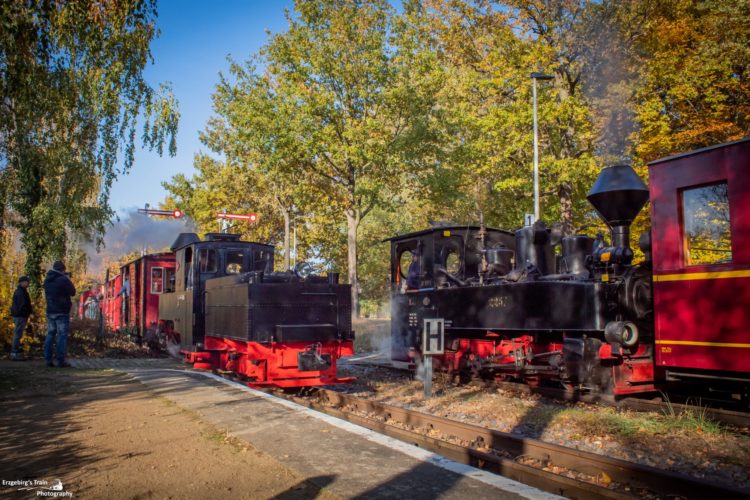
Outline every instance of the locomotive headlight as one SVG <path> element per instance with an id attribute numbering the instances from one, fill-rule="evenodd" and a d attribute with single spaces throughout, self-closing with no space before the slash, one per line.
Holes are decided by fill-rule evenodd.
<path id="1" fill-rule="evenodd" d="M 311 275 L 313 270 L 310 264 L 306 262 L 301 262 L 295 265 L 294 270 L 295 275 L 302 279 L 304 279 Z"/>

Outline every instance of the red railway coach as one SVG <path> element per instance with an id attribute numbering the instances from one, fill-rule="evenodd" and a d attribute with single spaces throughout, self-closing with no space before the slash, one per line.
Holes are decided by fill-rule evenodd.
<path id="1" fill-rule="evenodd" d="M 119 329 L 121 322 L 121 299 L 116 296 L 122 285 L 122 275 L 117 275 L 105 281 L 103 288 L 102 313 L 104 317 L 107 327 L 113 330 Z"/>
<path id="2" fill-rule="evenodd" d="M 652 213 L 653 283 L 655 322 L 655 365 L 667 380 L 722 380 L 747 385 L 750 376 L 750 138 L 660 159 L 649 164 L 651 209 Z"/>
<path id="3" fill-rule="evenodd" d="M 122 266 L 120 270 L 120 274 L 109 280 L 105 286 L 105 297 L 103 309 L 108 327 L 117 332 L 127 328 L 141 338 L 149 331 L 155 332 L 158 324 L 159 301 L 162 294 L 173 289 L 174 285 L 175 263 L 174 253 L 156 253 L 143 256 Z"/>

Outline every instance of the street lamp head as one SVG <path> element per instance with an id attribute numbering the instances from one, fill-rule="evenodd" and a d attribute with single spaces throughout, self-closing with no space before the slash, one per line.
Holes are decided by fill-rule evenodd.
<path id="1" fill-rule="evenodd" d="M 554 79 L 554 76 L 540 72 L 532 72 L 530 76 L 532 79 L 541 80 L 550 80 Z"/>

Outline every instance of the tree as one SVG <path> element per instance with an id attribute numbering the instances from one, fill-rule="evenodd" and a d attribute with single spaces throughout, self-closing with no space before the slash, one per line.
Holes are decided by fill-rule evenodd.
<path id="1" fill-rule="evenodd" d="M 265 179 L 256 172 L 229 162 L 217 160 L 205 154 L 200 153 L 195 156 L 194 166 L 197 171 L 190 179 L 181 174 L 175 176 L 169 181 L 161 184 L 170 194 L 162 204 L 162 208 L 169 209 L 180 208 L 193 219 L 201 232 L 218 231 L 217 213 L 223 209 L 231 213 L 243 213 L 254 212 L 259 214 L 258 222 L 249 224 L 241 221 L 236 227 L 244 237 L 263 242 L 276 241 L 279 237 L 280 220 L 271 204 L 272 200 L 266 194 L 270 189 L 265 184 Z"/>
<path id="2" fill-rule="evenodd" d="M 179 115 L 168 85 L 155 92 L 143 79 L 142 72 L 150 57 L 149 44 L 157 32 L 155 25 L 156 9 L 154 0 L 138 0 L 59 2 L 33 1 L 3 3 L 0 7 L 0 87 L 3 97 L 0 107 L 0 174 L 6 187 L 3 192 L 0 224 L 10 223 L 18 228 L 27 254 L 26 271 L 35 285 L 39 283 L 43 259 L 63 257 L 71 236 L 82 235 L 93 238 L 99 242 L 113 213 L 109 206 L 109 192 L 115 178 L 131 168 L 136 141 L 136 123 L 140 116 L 146 117 L 141 141 L 161 154 L 166 145 L 170 154 L 175 154 L 175 136 Z"/>
<path id="3" fill-rule="evenodd" d="M 578 2 L 470 2 L 434 0 L 425 2 L 423 18 L 423 43 L 433 48 L 444 67 L 449 80 L 437 96 L 445 116 L 443 149 L 446 154 L 435 174 L 427 183 L 434 199 L 454 201 L 443 205 L 447 214 L 476 220 L 480 210 L 491 223 L 506 227 L 518 226 L 531 207 L 532 179 L 532 126 L 531 71 L 543 71 L 556 76 L 550 85 L 539 84 L 540 162 L 543 217 L 562 221 L 567 232 L 572 232 L 586 214 L 585 193 L 595 175 L 595 130 L 589 103 L 581 88 L 583 65 L 580 50 L 575 44 L 582 7 Z"/>
<path id="4" fill-rule="evenodd" d="M 636 97 L 635 113 L 639 128 L 635 136 L 637 155 L 645 161 L 750 135 L 750 4 L 746 2 L 699 2 L 691 0 L 680 0 L 672 2 L 660 1 L 656 2 L 640 1 L 630 6 L 637 14 L 637 23 L 630 29 L 637 29 L 640 34 L 631 54 L 639 75 L 640 83 Z"/>
<path id="5" fill-rule="evenodd" d="M 297 139 L 298 122 L 293 109 L 277 94 L 277 84 L 270 76 L 258 73 L 256 64 L 263 61 L 258 57 L 253 57 L 244 65 L 231 61 L 229 76 L 222 75 L 213 97 L 215 116 L 210 120 L 206 129 L 201 135 L 203 143 L 253 178 L 254 198 L 262 205 L 278 212 L 283 219 L 283 270 L 290 269 L 290 228 L 294 218 L 306 211 L 311 199 L 310 180 L 305 178 L 301 165 L 306 161 L 305 153 Z"/>
<path id="6" fill-rule="evenodd" d="M 262 170 L 285 187 L 277 191 L 296 200 L 299 194 L 286 189 L 301 178 L 306 195 L 314 197 L 316 207 L 331 207 L 345 219 L 348 275 L 355 307 L 359 296 L 357 231 L 361 223 L 375 208 L 387 205 L 399 191 L 412 169 L 420 165 L 421 154 L 431 143 L 426 124 L 434 102 L 428 81 L 414 76 L 427 67 L 415 59 L 415 51 L 402 50 L 394 34 L 394 11 L 385 1 L 359 2 L 352 0 L 317 0 L 296 3 L 296 15 L 288 14 L 289 30 L 272 37 L 261 53 L 265 73 L 259 74 L 252 63 L 244 67 L 233 66 L 234 83 L 222 82 L 217 91 L 217 110 L 223 121 L 213 132 L 214 137 L 230 130 L 254 168 Z M 214 144 L 227 144 L 225 139 L 216 139 Z"/>

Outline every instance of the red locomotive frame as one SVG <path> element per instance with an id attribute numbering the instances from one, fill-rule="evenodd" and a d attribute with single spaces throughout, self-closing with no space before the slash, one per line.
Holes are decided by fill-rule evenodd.
<path id="1" fill-rule="evenodd" d="M 199 369 L 213 369 L 236 373 L 248 379 L 248 385 L 252 387 L 295 388 L 346 383 L 356 380 L 352 377 L 337 377 L 337 361 L 340 357 L 353 355 L 353 346 L 351 342 L 329 341 L 312 345 L 307 342 L 281 342 L 268 345 L 226 338 L 206 336 L 202 351 L 182 350 L 186 362 Z M 319 356 L 329 356 L 331 360 L 330 366 L 324 370 L 303 371 L 298 368 L 298 355 L 312 353 Z"/>

